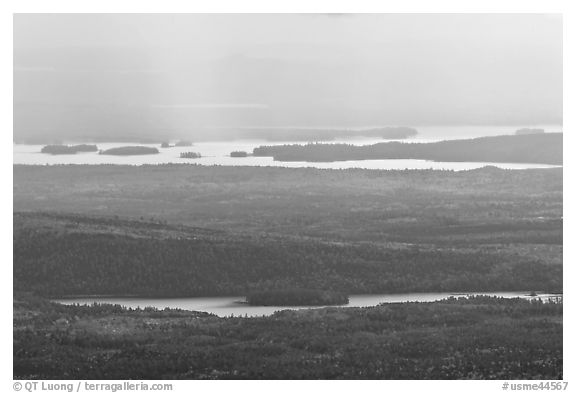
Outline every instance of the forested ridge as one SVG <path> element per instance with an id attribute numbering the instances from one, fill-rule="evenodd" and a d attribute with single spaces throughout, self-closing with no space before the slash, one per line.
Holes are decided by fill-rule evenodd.
<path id="1" fill-rule="evenodd" d="M 347 294 L 434 291 L 472 291 L 525 290 L 562 291 L 562 266 L 538 259 L 474 250 L 455 250 L 450 248 L 409 246 L 391 248 L 363 243 L 339 243 L 277 235 L 240 234 L 164 224 L 73 215 L 35 214 L 14 214 L 14 286 L 16 290 L 28 290 L 47 296 L 87 295 L 192 296 L 225 295 L 244 295 L 255 290 L 307 288 L 341 291 Z"/>
<path id="2" fill-rule="evenodd" d="M 16 288 L 30 289 L 52 296 L 95 294 L 134 294 L 150 296 L 243 295 L 251 291 L 294 288 L 336 290 L 348 294 L 416 291 L 529 290 L 562 291 L 562 170 L 505 171 L 492 168 L 466 172 L 420 171 L 374 171 L 360 170 L 328 171 L 309 169 L 230 167 L 208 167 L 189 165 L 136 166 L 95 166 L 14 167 L 14 211 L 43 211 L 47 213 L 15 213 L 14 218 L 14 275 Z"/>

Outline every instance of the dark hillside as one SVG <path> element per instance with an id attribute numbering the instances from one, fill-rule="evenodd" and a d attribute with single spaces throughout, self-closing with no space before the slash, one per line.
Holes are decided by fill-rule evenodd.
<path id="1" fill-rule="evenodd" d="M 72 215 L 34 214 L 14 214 L 14 290 L 31 291 L 46 296 L 112 295 L 167 296 L 247 295 L 251 291 L 303 288 L 332 290 L 350 294 L 359 293 L 526 290 L 562 291 L 562 266 L 532 257 L 470 249 L 432 248 L 415 246 L 385 247 L 363 243 L 336 243 L 277 235 L 244 235 L 180 226 L 108 218 L 104 219 Z"/>

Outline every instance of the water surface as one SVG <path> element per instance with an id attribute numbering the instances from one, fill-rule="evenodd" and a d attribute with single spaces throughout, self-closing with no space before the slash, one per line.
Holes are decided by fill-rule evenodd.
<path id="1" fill-rule="evenodd" d="M 482 162 L 441 162 L 411 159 L 357 160 L 330 162 L 290 162 L 274 161 L 272 157 L 250 157 L 238 158 L 230 157 L 230 152 L 238 150 L 252 152 L 253 148 L 265 144 L 273 144 L 265 141 L 231 141 L 227 142 L 212 142 L 198 143 L 191 147 L 182 147 L 160 148 L 158 144 L 139 144 L 143 146 L 158 147 L 161 153 L 150 155 L 128 156 L 101 155 L 96 152 L 87 152 L 70 155 L 54 155 L 39 153 L 44 145 L 14 145 L 13 152 L 13 163 L 29 165 L 84 164 L 92 165 L 105 164 L 132 165 L 182 163 L 206 165 L 239 166 L 267 166 L 296 168 L 307 167 L 326 169 L 346 169 L 350 168 L 373 169 L 424 169 L 453 170 L 457 171 L 475 169 L 490 165 L 505 169 L 551 168 L 556 166 L 541 164 Z M 180 153 L 190 151 L 199 153 L 203 156 L 198 159 L 190 159 L 180 158 Z M 99 143 L 97 148 L 102 149 L 131 145 L 120 143 Z M 346 143 L 363 144 L 372 144 L 377 142 L 372 140 L 346 141 Z"/>
<path id="2" fill-rule="evenodd" d="M 160 144 L 116 143 L 96 143 L 100 150 L 131 145 L 139 145 L 159 148 L 160 153 L 155 155 L 123 156 L 100 155 L 96 152 L 79 153 L 74 155 L 52 155 L 39 153 L 44 145 L 36 145 L 14 144 L 13 149 L 13 163 L 30 165 L 81 164 L 95 165 L 100 164 L 138 165 L 148 164 L 193 163 L 203 165 L 242 166 L 267 166 L 296 168 L 307 167 L 326 169 L 346 169 L 351 168 L 397 170 L 409 169 L 466 170 L 476 169 L 489 165 L 505 169 L 550 168 L 554 165 L 521 163 L 475 162 L 441 162 L 411 159 L 365 160 L 358 160 L 331 162 L 288 162 L 274 161 L 272 157 L 256 157 L 234 158 L 229 156 L 232 151 L 245 151 L 250 154 L 255 147 L 263 145 L 306 144 L 306 141 L 230 140 L 218 142 L 199 142 L 189 147 L 160 148 Z M 449 140 L 513 134 L 520 126 L 489 127 L 483 126 L 430 126 L 418 127 L 418 136 L 399 141 L 406 143 L 425 143 Z M 392 141 L 379 138 L 341 138 L 321 143 L 346 143 L 360 146 Z M 180 153 L 190 151 L 200 153 L 203 158 L 195 159 L 180 158 Z M 561 126 L 541 126 L 548 132 L 562 132 Z M 80 142 L 66 140 L 66 144 L 76 144 Z"/>
<path id="3" fill-rule="evenodd" d="M 277 311 L 289 309 L 293 310 L 300 309 L 321 308 L 319 307 L 299 306 L 287 307 L 265 306 L 251 306 L 244 303 L 245 297 L 204 297 L 182 298 L 149 298 L 89 297 L 85 298 L 58 299 L 54 301 L 64 304 L 73 304 L 90 305 L 96 303 L 118 304 L 127 307 L 135 308 L 154 307 L 159 309 L 170 308 L 177 308 L 185 310 L 209 312 L 222 317 L 227 316 L 263 316 L 270 315 Z M 429 302 L 440 300 L 453 296 L 487 295 L 508 298 L 514 298 L 518 297 L 529 299 L 539 298 L 546 300 L 555 295 L 541 293 L 536 296 L 531 296 L 526 292 L 496 292 L 486 293 L 472 292 L 462 293 L 444 292 L 442 293 L 419 293 L 351 295 L 349 304 L 335 307 L 362 307 L 375 306 L 382 303 Z"/>

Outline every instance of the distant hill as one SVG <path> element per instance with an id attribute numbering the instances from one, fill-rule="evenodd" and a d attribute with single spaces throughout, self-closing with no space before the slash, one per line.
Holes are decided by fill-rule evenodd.
<path id="1" fill-rule="evenodd" d="M 517 135 L 525 135 L 540 134 L 544 134 L 545 132 L 545 130 L 540 128 L 521 128 L 523 129 L 519 129 L 514 133 Z"/>
<path id="2" fill-rule="evenodd" d="M 193 145 L 192 142 L 185 140 L 181 140 L 177 142 L 176 142 L 174 146 L 179 147 L 189 147 Z"/>
<path id="3" fill-rule="evenodd" d="M 559 165 L 563 164 L 562 141 L 562 133 L 548 133 L 546 134 L 510 135 L 460 140 L 454 140 L 431 143 L 410 143 L 392 142 L 361 146 L 345 144 L 319 144 L 268 146 L 262 146 L 254 149 L 253 156 L 271 156 L 278 161 L 293 161 L 326 162 L 352 160 L 387 159 L 418 159 L 436 161 L 459 162 L 489 162 L 530 163 Z"/>
<path id="4" fill-rule="evenodd" d="M 416 136 L 418 133 L 416 129 L 408 127 L 386 127 L 382 128 L 376 128 L 357 131 L 358 135 L 366 137 L 377 137 L 385 139 L 406 139 L 410 137 Z"/>
<path id="5" fill-rule="evenodd" d="M 331 141 L 338 138 L 342 139 L 351 138 L 366 137 L 388 139 L 406 139 L 414 136 L 419 133 L 415 128 L 400 126 L 398 127 L 383 127 L 367 129 L 335 129 L 303 128 L 261 128 L 249 129 L 227 130 L 219 130 L 220 134 L 240 139 L 259 139 L 269 141 L 308 141 L 312 142 L 319 141 Z"/>
<path id="6" fill-rule="evenodd" d="M 401 140 L 411 138 L 419 133 L 416 129 L 404 126 L 382 127 L 367 129 L 343 128 L 305 128 L 283 127 L 196 127 L 192 130 L 185 128 L 176 129 L 169 131 L 140 129 L 134 130 L 131 125 L 123 124 L 121 132 L 109 131 L 100 131 L 96 133 L 79 134 L 73 130 L 67 132 L 42 129 L 27 131 L 22 135 L 15 135 L 14 139 L 15 143 L 34 144 L 63 144 L 62 140 L 68 140 L 100 143 L 111 142 L 134 143 L 155 143 L 160 144 L 170 139 L 179 139 L 175 146 L 181 147 L 193 145 L 191 139 L 196 142 L 242 140 L 261 140 L 271 142 L 308 142 L 331 141 L 339 139 L 366 137 L 390 140 Z M 79 112 L 87 108 L 81 108 L 74 111 Z"/>

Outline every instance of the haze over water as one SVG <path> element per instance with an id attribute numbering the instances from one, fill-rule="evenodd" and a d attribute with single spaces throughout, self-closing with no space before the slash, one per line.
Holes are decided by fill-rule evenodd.
<path id="1" fill-rule="evenodd" d="M 195 129 L 216 127 L 366 127 L 372 125 L 412 125 L 426 137 L 424 126 L 473 124 L 481 126 L 562 124 L 562 18 L 556 15 L 528 14 L 351 14 L 344 15 L 304 14 L 17 14 L 14 19 L 14 140 L 50 137 L 68 140 L 95 137 L 106 142 L 106 137 L 133 136 L 169 138 Z M 466 135 L 465 127 L 453 127 L 454 133 Z M 442 133 L 432 133 L 432 138 L 444 137 Z"/>

